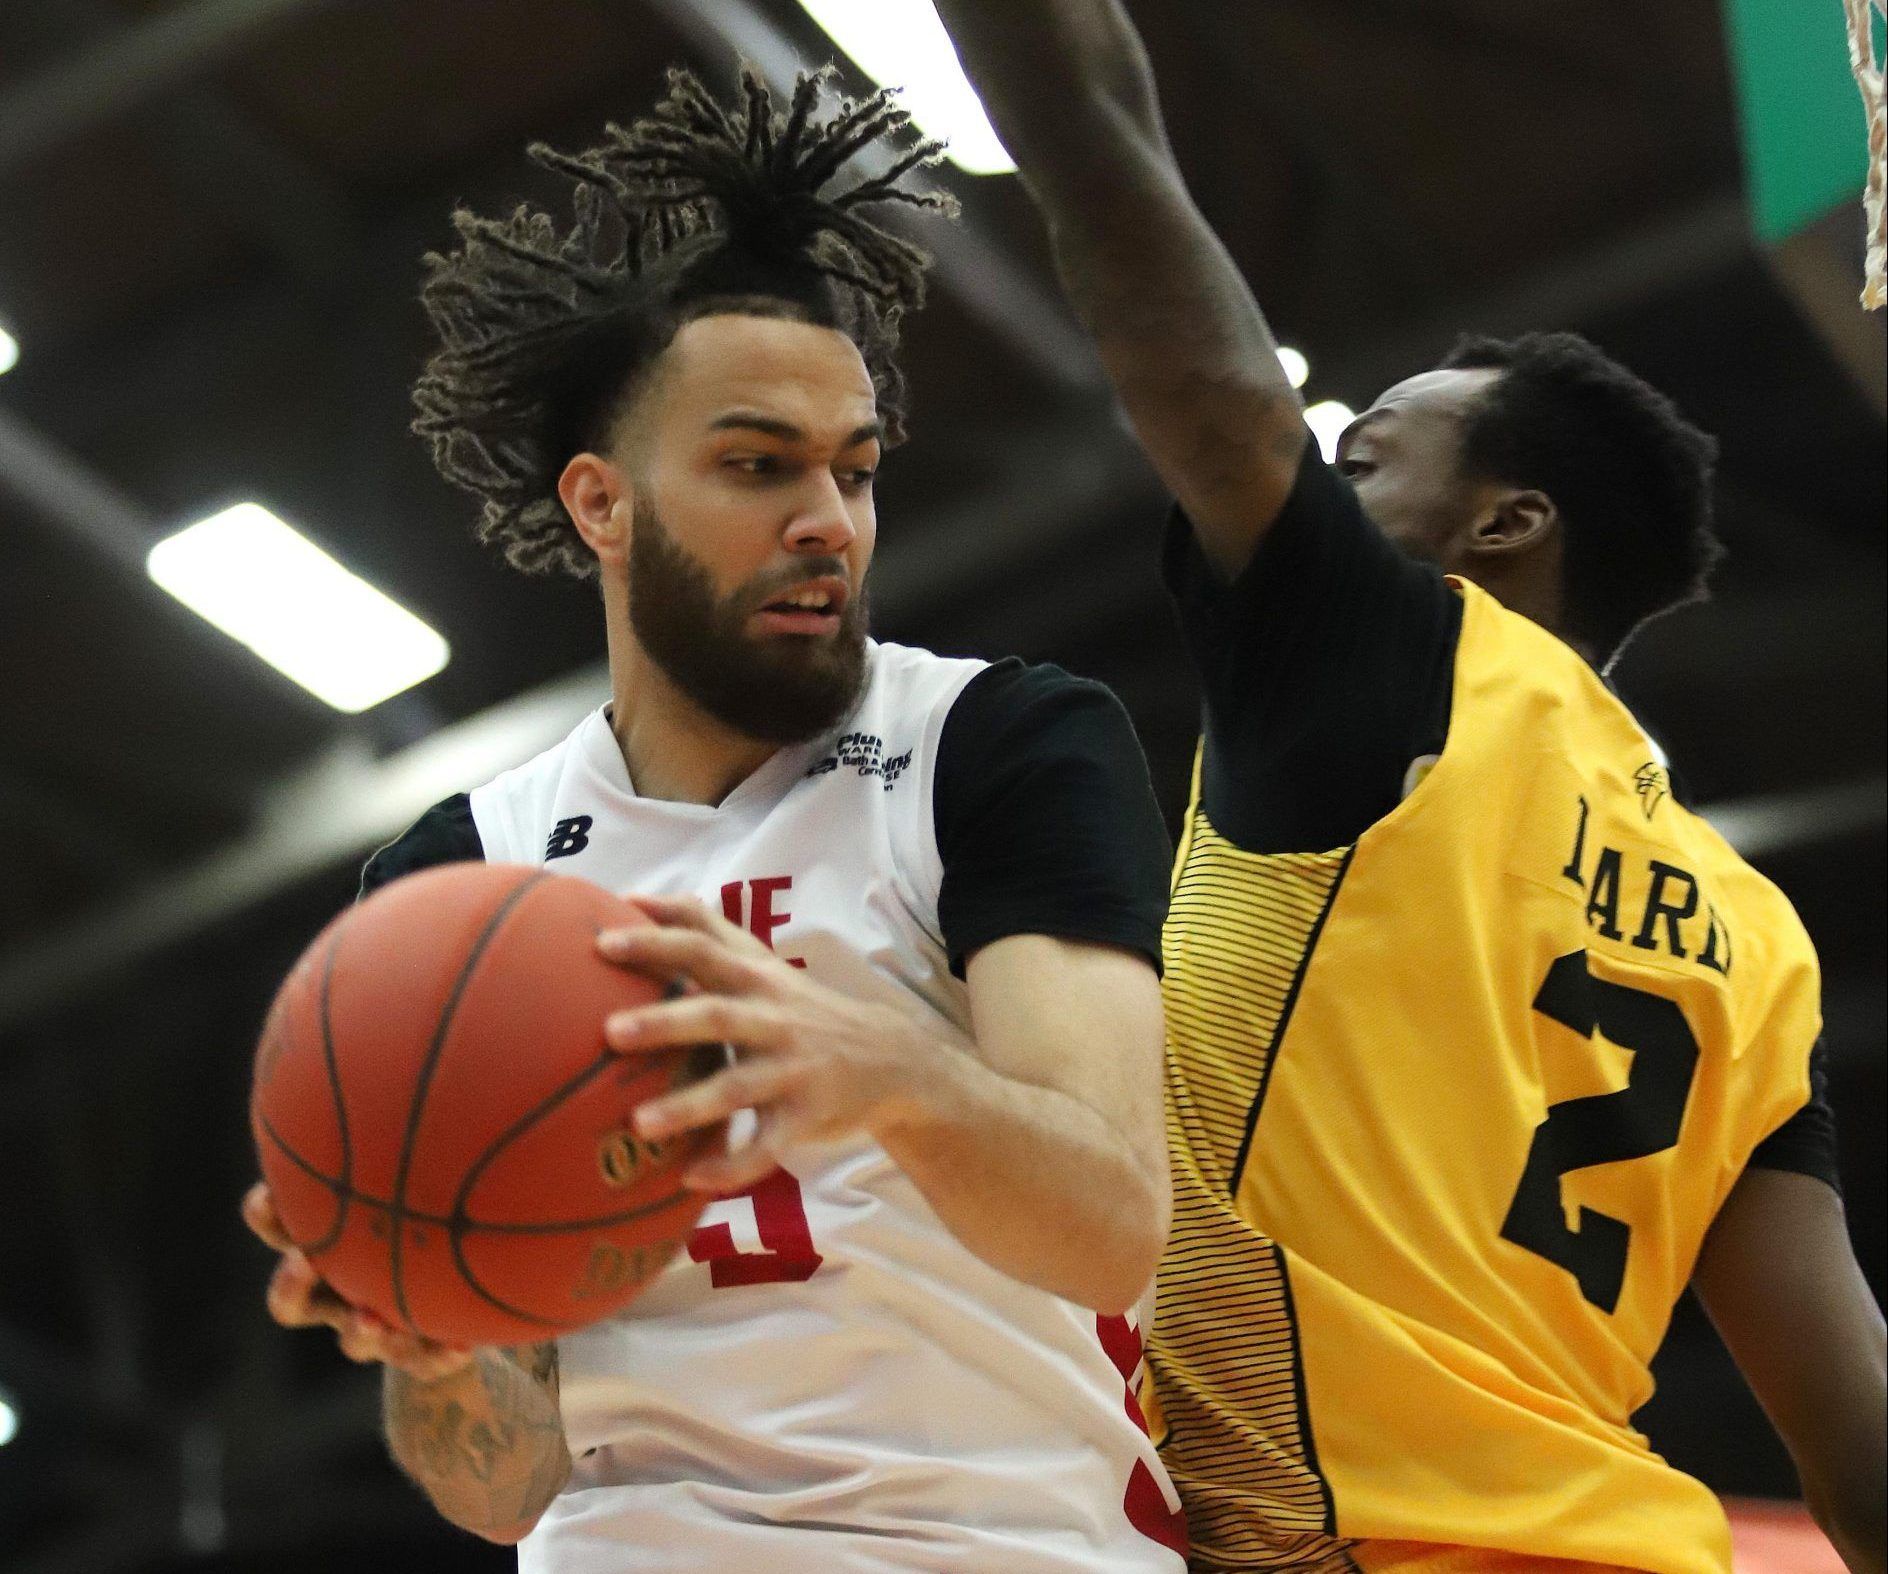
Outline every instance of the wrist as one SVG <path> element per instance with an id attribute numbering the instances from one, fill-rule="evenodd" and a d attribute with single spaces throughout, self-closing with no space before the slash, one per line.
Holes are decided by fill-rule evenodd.
<path id="1" fill-rule="evenodd" d="M 965 1049 L 926 1031 L 905 1019 L 893 1033 L 895 1067 L 888 1089 L 866 1125 L 873 1138 L 895 1156 L 897 1148 L 961 1123 L 975 1095 L 974 1085 L 979 1074 L 988 1075 L 987 1068 Z"/>

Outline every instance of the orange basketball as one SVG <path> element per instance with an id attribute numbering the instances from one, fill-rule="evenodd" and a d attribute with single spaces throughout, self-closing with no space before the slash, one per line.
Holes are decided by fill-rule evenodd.
<path id="1" fill-rule="evenodd" d="M 463 862 L 398 879 L 334 920 L 301 957 L 276 995 L 258 1046 L 250 1115 L 264 1174 L 287 1232 L 339 1294 L 399 1327 L 454 1345 L 537 1343 L 599 1319 L 631 1300 L 684 1243 L 707 1199 L 681 1188 L 680 1170 L 715 1139 L 703 1132 L 655 1145 L 636 1137 L 629 1120 L 638 1104 L 721 1063 L 718 1050 L 619 1057 L 602 1042 L 606 1016 L 660 998 L 661 986 L 603 961 L 593 943 L 601 929 L 649 921 L 633 906 L 582 880 L 519 866 Z"/>

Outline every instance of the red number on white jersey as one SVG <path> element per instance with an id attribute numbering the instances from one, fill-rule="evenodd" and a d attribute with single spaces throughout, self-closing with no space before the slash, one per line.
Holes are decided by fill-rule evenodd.
<path id="1" fill-rule="evenodd" d="M 709 1263 L 714 1288 L 788 1282 L 802 1282 L 810 1278 L 824 1259 L 814 1248 L 799 1180 L 785 1169 L 777 1168 L 761 1180 L 728 1200 L 746 1199 L 750 1204 L 761 1251 L 744 1250 L 735 1240 L 733 1226 L 726 1221 L 700 1225 L 690 1235 L 686 1248 L 692 1261 Z"/>

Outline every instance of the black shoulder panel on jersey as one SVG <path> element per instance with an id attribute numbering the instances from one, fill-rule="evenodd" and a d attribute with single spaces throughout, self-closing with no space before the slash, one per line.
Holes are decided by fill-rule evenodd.
<path id="1" fill-rule="evenodd" d="M 363 869 L 359 894 L 362 898 L 396 878 L 437 865 L 457 861 L 482 860 L 485 854 L 474 823 L 468 794 L 458 793 L 430 807 L 396 840 L 374 853 Z"/>
<path id="2" fill-rule="evenodd" d="M 1820 1039 L 1812 1050 L 1809 1064 L 1811 1093 L 1808 1101 L 1755 1148 L 1746 1167 L 1777 1169 L 1809 1175 L 1822 1180 L 1841 1193 L 1839 1156 L 1834 1115 L 1828 1096 L 1827 1053 Z"/>
<path id="3" fill-rule="evenodd" d="M 975 949 L 1010 935 L 1033 933 L 1121 946 L 1144 954 L 1158 967 L 1172 853 L 1139 744 L 1126 713 L 1109 689 L 1049 665 L 1029 665 L 1013 658 L 995 664 L 974 677 L 954 702 L 942 731 L 934 778 L 934 826 L 944 869 L 937 916 L 956 973 Z"/>
<path id="4" fill-rule="evenodd" d="M 1350 484 L 1327 465 L 1311 442 L 1290 499 L 1242 573 L 1229 583 L 1204 559 L 1189 521 L 1176 508 L 1169 525 L 1163 568 L 1205 696 L 1204 804 L 1219 834 L 1252 853 L 1319 852 L 1349 845 L 1400 801 L 1408 767 L 1419 757 L 1440 752 L 1448 729 L 1462 603 L 1436 568 L 1406 555 L 1369 519 Z"/>

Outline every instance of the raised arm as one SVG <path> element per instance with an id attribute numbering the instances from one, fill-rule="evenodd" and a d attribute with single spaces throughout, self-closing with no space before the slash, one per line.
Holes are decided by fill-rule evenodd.
<path id="1" fill-rule="evenodd" d="M 1752 1168 L 1740 1179 L 1711 1227 L 1694 1275 L 1693 1286 L 1791 1454 L 1812 1512 L 1855 1574 L 1881 1574 L 1885 1567 L 1883 1477 L 1888 1465 L 1888 1399 L 1884 1386 L 1884 1320 L 1853 1256 L 1840 1199 L 1822 1180 L 1788 1171 Z"/>
<path id="2" fill-rule="evenodd" d="M 1094 339 L 1143 447 L 1190 517 L 1208 561 L 1229 579 L 1242 569 L 1290 494 L 1306 439 L 1301 404 L 1279 365 L 1272 336 L 1246 282 L 1190 197 L 1167 142 L 1146 52 L 1119 0 L 939 0 L 939 8 L 970 77 L 1046 220 L 1063 289 Z"/>

